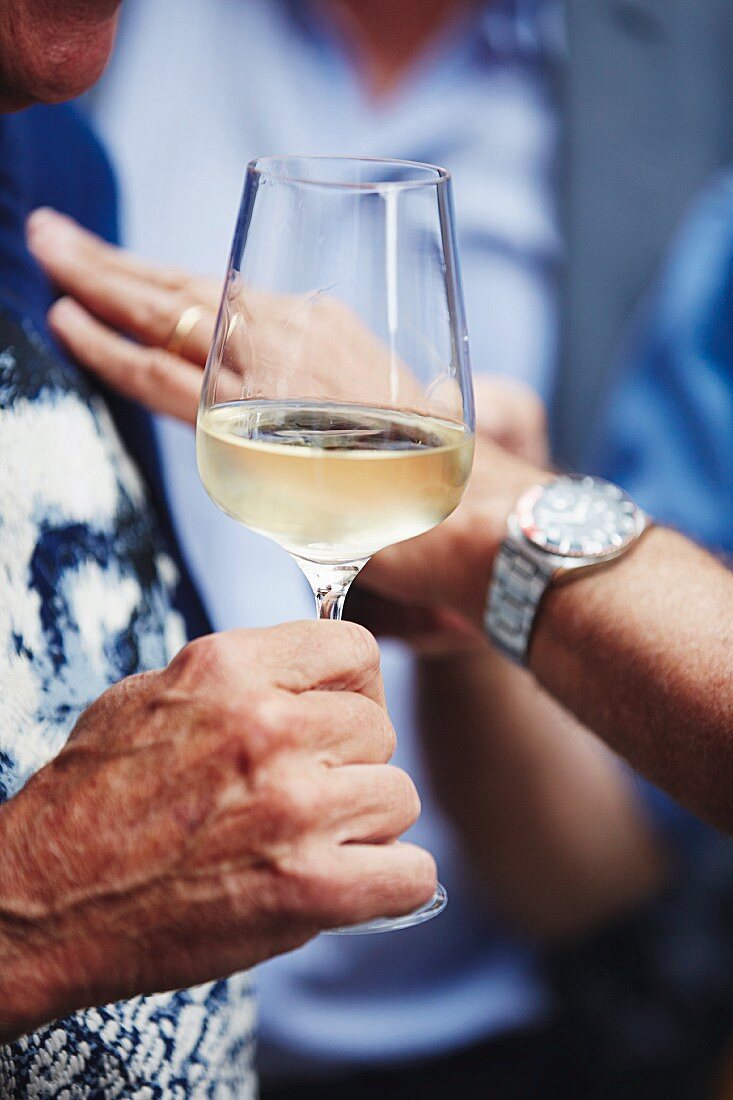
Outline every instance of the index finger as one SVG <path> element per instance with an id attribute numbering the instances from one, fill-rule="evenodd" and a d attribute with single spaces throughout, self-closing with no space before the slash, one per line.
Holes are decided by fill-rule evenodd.
<path id="1" fill-rule="evenodd" d="M 376 639 L 364 628 L 351 622 L 317 621 L 290 623 L 256 633 L 262 635 L 258 647 L 259 656 L 271 667 L 275 683 L 285 690 L 297 693 L 316 690 L 356 691 L 385 707 L 385 697 L 380 668 L 380 654 Z"/>
<path id="2" fill-rule="evenodd" d="M 73 276 L 69 253 L 73 252 L 73 260 L 82 261 L 105 271 L 134 277 L 146 284 L 152 283 L 173 290 L 182 289 L 191 282 L 191 277 L 182 269 L 151 262 L 106 241 L 68 216 L 52 208 L 42 207 L 33 211 L 27 219 L 26 230 L 29 244 L 34 245 L 52 236 L 64 243 L 64 250 L 55 250 L 51 260 L 61 273 L 66 272 Z M 216 301 L 210 303 L 215 309 Z M 39 251 L 47 252 L 42 246 Z"/>
<path id="3" fill-rule="evenodd" d="M 162 347 L 167 346 L 183 313 L 191 306 L 197 306 L 200 317 L 186 337 L 187 358 L 202 365 L 206 360 L 218 304 L 218 289 L 203 280 L 147 264 L 121 249 L 106 243 L 68 218 L 49 211 L 37 211 L 28 221 L 28 243 L 33 253 L 56 284 L 79 301 L 99 319 L 147 344 Z"/>

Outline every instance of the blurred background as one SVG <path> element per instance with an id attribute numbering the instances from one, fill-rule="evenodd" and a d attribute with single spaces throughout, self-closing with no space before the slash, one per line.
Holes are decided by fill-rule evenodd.
<path id="1" fill-rule="evenodd" d="M 733 4 L 726 0 L 125 0 L 117 50 L 102 83 L 81 104 L 109 149 L 119 181 L 122 243 L 151 259 L 222 277 L 248 159 L 274 153 L 369 155 L 435 162 L 451 170 L 474 373 L 524 384 L 546 404 L 553 461 L 619 479 L 652 514 L 725 551 L 733 548 L 733 287 Z M 439 921 L 393 937 L 324 939 L 259 969 L 264 1097 L 345 1096 L 370 1096 L 674 1098 L 733 1097 L 723 1071 L 733 1036 L 733 849 L 605 754 L 601 760 L 616 785 L 608 807 L 584 799 L 560 747 L 545 752 L 537 781 L 542 730 L 508 725 L 488 655 L 426 667 L 401 640 L 385 639 L 383 648 L 388 700 L 400 739 L 399 758 L 426 797 L 415 838 L 434 852 L 451 900 Z M 216 628 L 310 617 L 309 592 L 284 554 L 216 513 L 198 481 L 190 429 L 161 419 L 156 427 L 168 500 L 190 564 Z M 577 893 L 577 920 L 558 921 L 568 881 Z M 481 799 L 487 853 L 477 856 L 474 798 Z M 478 757 L 492 778 L 485 790 L 473 790 L 482 772 L 467 765 Z M 518 674 L 512 691 L 535 690 Z M 532 894 L 532 921 L 520 902 Z"/>

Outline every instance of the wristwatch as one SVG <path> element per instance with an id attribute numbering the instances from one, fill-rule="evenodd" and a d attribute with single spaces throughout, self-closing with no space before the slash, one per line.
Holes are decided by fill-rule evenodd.
<path id="1" fill-rule="evenodd" d="M 540 602 L 548 586 L 610 562 L 625 554 L 651 525 L 651 520 L 620 487 L 596 477 L 565 475 L 547 484 L 535 485 L 522 496 L 508 522 L 508 533 L 498 552 L 493 571 L 485 616 L 485 629 L 496 647 L 516 663 L 526 667 L 533 627 Z"/>

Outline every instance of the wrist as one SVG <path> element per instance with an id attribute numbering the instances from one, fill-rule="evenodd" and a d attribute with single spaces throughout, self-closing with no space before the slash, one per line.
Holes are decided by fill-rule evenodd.
<path id="1" fill-rule="evenodd" d="M 530 649 L 540 616 L 540 609 L 550 590 L 587 573 L 594 574 L 615 564 L 632 550 L 651 524 L 649 518 L 619 486 L 594 476 L 565 474 L 553 479 L 551 484 L 538 484 L 523 495 L 509 521 L 509 536 L 500 548 L 493 572 L 485 622 L 489 637 L 502 654 L 524 667 L 528 666 Z"/>
<path id="2" fill-rule="evenodd" d="M 38 818 L 33 797 L 33 782 L 0 808 L 0 1043 L 8 1042 L 82 1006 L 85 1000 L 79 994 L 79 981 L 82 969 L 70 948 L 69 928 L 62 928 L 54 909 L 39 889 L 41 878 L 39 867 L 44 858 L 33 850 L 33 820 Z"/>
<path id="3" fill-rule="evenodd" d="M 36 930 L 31 935 L 20 920 L 3 918 L 0 922 L 0 1045 L 7 1043 L 53 1020 L 64 1016 L 78 1006 L 68 994 L 59 978 L 63 968 L 54 957 L 50 946 Z"/>
<path id="4" fill-rule="evenodd" d="M 602 663 L 610 659 L 610 637 L 601 646 L 597 645 L 602 623 L 606 623 L 611 632 L 629 620 L 633 607 L 642 605 L 650 576 L 658 565 L 658 545 L 668 539 L 670 533 L 663 528 L 651 525 L 623 555 L 590 571 L 566 575 L 560 583 L 551 585 L 539 606 L 529 652 L 529 666 L 539 681 L 554 693 L 564 694 L 567 686 L 572 685 L 596 657 Z"/>

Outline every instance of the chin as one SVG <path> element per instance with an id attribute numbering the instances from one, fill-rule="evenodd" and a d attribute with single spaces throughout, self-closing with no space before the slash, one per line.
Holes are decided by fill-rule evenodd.
<path id="1" fill-rule="evenodd" d="M 20 110 L 34 103 L 58 103 L 74 98 L 90 88 L 103 72 L 113 46 L 117 22 L 116 15 L 112 15 L 89 26 L 70 26 L 63 21 L 57 26 L 48 26 L 41 17 L 8 42 L 0 29 L 0 111 Z"/>

